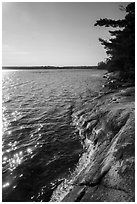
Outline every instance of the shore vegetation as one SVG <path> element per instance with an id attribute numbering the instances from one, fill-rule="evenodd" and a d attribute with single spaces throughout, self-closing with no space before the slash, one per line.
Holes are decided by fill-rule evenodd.
<path id="1" fill-rule="evenodd" d="M 126 11 L 126 15 L 124 19 L 119 20 L 107 19 L 108 18 L 101 19 L 96 21 L 95 26 L 102 26 L 109 27 L 113 30 L 109 30 L 111 37 L 109 40 L 104 40 L 106 39 L 99 38 L 99 40 L 104 47 L 106 51 L 107 55 L 107 58 L 105 62 L 102 62 L 98 63 L 98 69 L 106 69 L 110 72 L 115 73 L 117 73 L 118 77 L 117 78 L 116 83 L 121 83 L 121 84 L 129 82 L 128 83 L 128 84 L 133 85 L 135 84 L 135 2 L 133 2 L 128 4 L 126 8 L 121 7 L 123 8 L 120 10 L 124 10 Z"/>

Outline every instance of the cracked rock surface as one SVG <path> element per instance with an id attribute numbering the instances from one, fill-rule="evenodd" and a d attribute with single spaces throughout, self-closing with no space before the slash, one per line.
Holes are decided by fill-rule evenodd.
<path id="1" fill-rule="evenodd" d="M 130 87 L 106 94 L 104 94 L 98 98 L 96 98 L 91 106 L 87 112 L 77 113 L 77 116 L 75 116 L 75 121 L 84 145 L 86 152 L 81 159 L 81 163 L 82 163 L 80 171 L 76 174 L 68 185 L 66 185 L 66 190 L 62 197 L 61 195 L 60 201 L 67 202 L 131 202 L 135 201 L 135 155 L 134 157 L 135 149 L 135 112 L 134 87 Z"/>

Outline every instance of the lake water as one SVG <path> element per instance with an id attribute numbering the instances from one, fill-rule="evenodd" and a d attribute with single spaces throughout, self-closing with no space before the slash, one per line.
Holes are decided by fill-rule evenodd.
<path id="1" fill-rule="evenodd" d="M 2 104 L 3 124 L 2 153 L 3 177 L 2 182 L 3 200 L 8 202 L 13 201 L 24 202 L 37 201 L 49 201 L 52 194 L 56 187 L 74 171 L 76 167 L 80 157 L 84 151 L 82 146 L 80 137 L 73 121 L 73 115 L 78 111 L 82 109 L 89 104 L 92 99 L 98 95 L 102 84 L 102 75 L 106 72 L 97 70 L 88 70 L 67 69 L 63 70 L 40 70 L 2 71 Z"/>

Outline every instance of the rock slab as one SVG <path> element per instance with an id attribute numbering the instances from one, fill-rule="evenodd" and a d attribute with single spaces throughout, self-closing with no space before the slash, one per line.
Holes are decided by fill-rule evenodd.
<path id="1" fill-rule="evenodd" d="M 114 92 L 109 92 L 100 96 L 93 101 L 89 110 L 85 112 L 79 113 L 75 116 L 75 121 L 84 146 L 86 150 L 86 152 L 81 160 L 83 163 L 79 172 L 74 177 L 71 181 L 68 190 L 66 185 L 66 188 L 65 194 L 60 198 L 60 201 L 65 202 L 135 202 L 135 103 L 134 94 L 135 90 L 133 86 L 129 88 L 120 89 Z"/>

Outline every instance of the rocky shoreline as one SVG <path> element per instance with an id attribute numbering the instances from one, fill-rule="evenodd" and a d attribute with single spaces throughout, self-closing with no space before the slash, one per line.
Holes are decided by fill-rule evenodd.
<path id="1" fill-rule="evenodd" d="M 73 116 L 83 144 L 86 151 L 85 152 L 80 159 L 78 166 L 76 170 L 71 177 L 69 181 L 67 180 L 60 184 L 52 195 L 51 202 L 55 201 L 60 202 L 131 202 L 135 201 L 135 87 L 125 87 L 110 91 L 105 91 L 99 94 L 99 96 L 93 99 L 90 108 L 89 106 L 85 109 L 78 112 Z"/>

